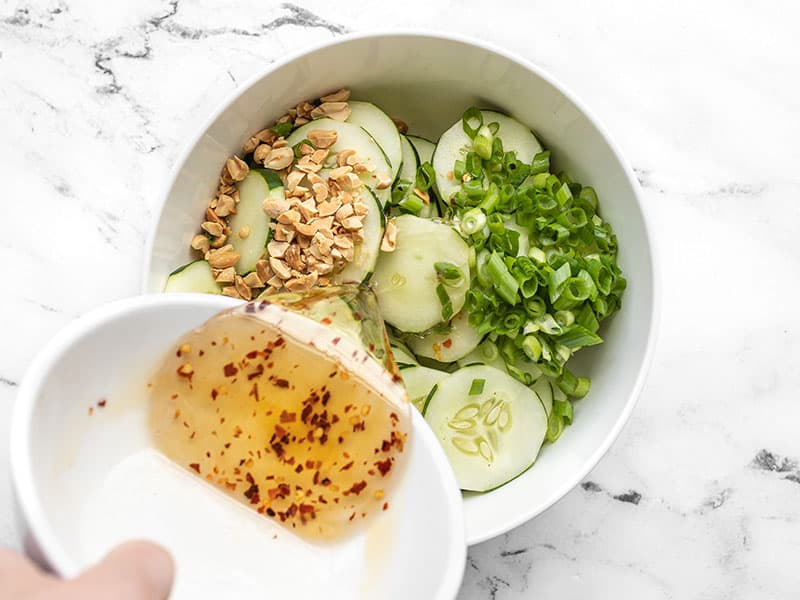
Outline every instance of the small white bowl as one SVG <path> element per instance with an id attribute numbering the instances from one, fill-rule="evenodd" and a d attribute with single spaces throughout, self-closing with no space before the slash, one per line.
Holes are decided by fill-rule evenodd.
<path id="1" fill-rule="evenodd" d="M 130 538 L 148 538 L 164 544 L 176 558 L 177 576 L 172 598 L 190 600 L 244 597 L 284 598 L 296 597 L 418 599 L 452 600 L 458 592 L 466 557 L 462 503 L 452 471 L 435 437 L 415 411 L 408 467 L 391 498 L 391 508 L 345 542 L 324 546 L 307 543 L 174 465 L 152 448 L 148 427 L 145 383 L 158 361 L 179 336 L 237 302 L 221 296 L 171 294 L 143 296 L 107 305 L 75 321 L 55 338 L 32 363 L 17 396 L 11 434 L 11 468 L 20 508 L 37 554 L 61 574 L 70 577 L 88 566 L 117 543 Z"/>
<path id="2" fill-rule="evenodd" d="M 434 140 L 471 105 L 496 107 L 513 115 L 533 129 L 545 147 L 552 150 L 555 165 L 583 183 L 594 186 L 599 193 L 601 214 L 612 224 L 619 240 L 619 261 L 630 283 L 623 299 L 623 309 L 603 327 L 604 345 L 580 352 L 572 364 L 577 373 L 592 377 L 592 390 L 586 398 L 575 404 L 575 420 L 555 445 L 545 447 L 534 467 L 516 480 L 488 494 L 466 496 L 467 540 L 472 544 L 500 534 L 541 513 L 575 486 L 600 460 L 627 421 L 643 384 L 653 351 L 659 310 L 659 297 L 652 243 L 634 175 L 607 133 L 581 102 L 540 68 L 507 52 L 482 42 L 441 33 L 385 32 L 343 37 L 273 63 L 241 88 L 210 118 L 176 164 L 151 241 L 144 272 L 145 291 L 160 292 L 170 271 L 191 259 L 189 243 L 197 229 L 225 159 L 239 150 L 250 134 L 273 121 L 298 102 L 345 86 L 353 90 L 353 98 L 367 99 L 407 122 L 411 132 Z"/>

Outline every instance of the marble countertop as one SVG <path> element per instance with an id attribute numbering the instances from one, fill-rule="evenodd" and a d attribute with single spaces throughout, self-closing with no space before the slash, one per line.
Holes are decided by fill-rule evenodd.
<path id="1" fill-rule="evenodd" d="M 464 600 L 530 598 L 793 598 L 800 594 L 800 316 L 800 251 L 796 242 L 800 229 L 800 47 L 796 35 L 800 6 L 790 0 L 765 3 L 698 2 L 499 2 L 494 17 L 486 15 L 486 2 L 411 0 L 402 3 L 306 1 L 303 5 L 257 0 L 126 0 L 23 0 L 0 2 L 0 147 L 7 225 L 0 239 L 3 302 L 0 314 L 0 438 L 6 439 L 16 389 L 31 358 L 56 331 L 91 307 L 138 292 L 144 242 L 162 184 L 188 133 L 250 73 L 286 52 L 348 32 L 388 26 L 437 26 L 504 45 L 546 68 L 582 98 L 609 128 L 638 174 L 660 246 L 664 296 L 660 339 L 650 377 L 632 418 L 612 450 L 584 482 L 542 516 L 504 536 L 471 548 L 461 595 Z M 0 444 L 0 543 L 19 545 L 19 535 L 12 518 L 6 442 Z"/>

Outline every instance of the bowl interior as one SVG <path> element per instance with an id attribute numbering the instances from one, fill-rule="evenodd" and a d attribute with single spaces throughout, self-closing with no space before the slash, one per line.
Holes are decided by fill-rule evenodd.
<path id="1" fill-rule="evenodd" d="M 535 467 L 511 483 L 491 493 L 466 497 L 467 537 L 471 544 L 501 533 L 541 512 L 564 494 L 593 467 L 616 436 L 635 402 L 649 357 L 656 304 L 650 243 L 632 175 L 611 142 L 585 110 L 546 75 L 498 50 L 477 43 L 443 36 L 397 33 L 346 38 L 282 62 L 244 88 L 210 122 L 178 166 L 153 238 L 144 284 L 148 291 L 161 291 L 168 273 L 191 258 L 189 243 L 198 226 L 224 160 L 239 149 L 250 134 L 268 124 L 297 102 L 346 86 L 353 90 L 353 98 L 370 100 L 409 124 L 409 131 L 434 140 L 471 105 L 497 108 L 513 115 L 533 129 L 544 146 L 552 150 L 556 168 L 597 189 L 601 203 L 601 214 L 612 223 L 620 241 L 619 261 L 629 281 L 622 309 L 601 332 L 607 343 L 582 352 L 573 360 L 576 372 L 592 377 L 592 390 L 587 398 L 575 404 L 575 420 L 555 446 L 544 448 Z"/>
<path id="2" fill-rule="evenodd" d="M 144 537 L 163 543 L 174 555 L 178 569 L 173 598 L 272 597 L 306 597 L 453 598 L 460 582 L 465 556 L 462 504 L 446 458 L 420 416 L 416 413 L 408 469 L 388 511 L 376 517 L 365 530 L 337 545 L 312 545 L 235 502 L 172 463 L 152 448 L 147 423 L 146 383 L 156 361 L 177 337 L 232 303 L 228 298 L 194 295 L 147 296 L 113 305 L 83 318 L 59 337 L 34 365 L 18 397 L 21 407 L 14 425 L 14 475 L 22 507 L 35 539 L 56 570 L 69 576 L 86 567 L 121 540 Z M 430 553 L 419 553 L 419 540 L 424 537 Z M 409 528 L 406 514 L 416 515 Z M 416 576 L 407 577 L 409 567 Z"/>

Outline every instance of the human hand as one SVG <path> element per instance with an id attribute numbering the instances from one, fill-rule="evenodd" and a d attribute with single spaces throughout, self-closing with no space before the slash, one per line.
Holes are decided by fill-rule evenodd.
<path id="1" fill-rule="evenodd" d="M 169 596 L 174 574 L 174 566 L 170 555 L 161 547 L 148 542 L 136 541 L 123 544 L 111 551 L 103 560 L 72 580 L 62 580 L 41 570 L 24 556 L 10 550 L 0 548 L 0 600 L 166 600 Z"/>

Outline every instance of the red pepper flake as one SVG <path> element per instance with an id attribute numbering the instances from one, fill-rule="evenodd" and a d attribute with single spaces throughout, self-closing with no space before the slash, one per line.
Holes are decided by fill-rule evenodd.
<path id="1" fill-rule="evenodd" d="M 378 469 L 382 476 L 384 476 L 391 470 L 392 466 L 392 461 L 390 457 L 382 461 L 378 461 L 374 463 Z"/>
<path id="2" fill-rule="evenodd" d="M 295 469 L 295 472 L 299 474 L 302 473 L 303 469 L 303 465 L 299 463 Z"/>
<path id="3" fill-rule="evenodd" d="M 258 352 L 257 350 L 253 350 L 244 355 L 249 359 L 254 359 L 258 356 Z"/>
<path id="4" fill-rule="evenodd" d="M 258 387 L 258 383 L 254 382 L 253 386 L 248 394 L 252 397 L 254 397 L 256 402 L 259 402 L 260 400 L 259 392 Z"/>
<path id="5" fill-rule="evenodd" d="M 178 367 L 177 372 L 178 376 L 185 378 L 191 381 L 194 373 L 194 369 L 190 363 L 185 363 Z"/>
<path id="6" fill-rule="evenodd" d="M 199 475 L 200 471 L 200 467 L 199 463 L 190 463 L 189 466 L 191 468 L 197 472 Z"/>
<path id="7" fill-rule="evenodd" d="M 280 423 L 290 423 L 296 421 L 296 412 L 290 412 L 283 410 L 280 415 Z"/>
<path id="8" fill-rule="evenodd" d="M 357 513 L 353 512 L 348 519 L 349 521 L 353 521 L 354 517 L 355 519 L 356 514 Z"/>
<path id="9" fill-rule="evenodd" d="M 340 468 L 340 472 L 343 471 L 349 470 L 354 464 L 354 461 L 350 461 L 350 462 L 344 465 Z"/>
<path id="10" fill-rule="evenodd" d="M 235 376 L 238 372 L 238 370 L 234 364 L 231 362 L 223 366 L 223 372 L 225 377 L 231 377 Z"/>
<path id="11" fill-rule="evenodd" d="M 264 372 L 264 368 L 263 364 L 259 363 L 257 367 L 254 371 L 247 375 L 248 380 L 252 380 L 256 378 L 261 376 Z"/>
<path id="12" fill-rule="evenodd" d="M 327 325 L 331 325 L 332 324 L 332 320 L 330 318 L 326 317 L 323 317 L 320 322 L 323 324 Z"/>
<path id="13" fill-rule="evenodd" d="M 275 349 L 284 345 L 285 341 L 283 337 L 279 337 L 275 340 L 274 345 Z"/>
<path id="14" fill-rule="evenodd" d="M 382 507 L 385 512 L 387 510 L 389 506 L 388 502 L 385 502 Z"/>
<path id="15" fill-rule="evenodd" d="M 450 348 L 452 345 L 452 340 L 449 338 L 442 343 L 442 345 L 446 348 Z"/>
<path id="16" fill-rule="evenodd" d="M 304 514 L 313 513 L 314 509 L 313 505 L 301 503 L 299 506 L 299 510 L 302 516 Z"/>
<path id="17" fill-rule="evenodd" d="M 90 406 L 88 409 L 88 415 L 91 416 L 93 415 L 94 411 L 94 407 Z"/>
<path id="18" fill-rule="evenodd" d="M 214 387 L 211 391 L 211 396 L 212 400 L 216 400 L 219 394 L 218 390 L 215 388 Z"/>
<path id="19" fill-rule="evenodd" d="M 285 379 L 281 378 L 277 378 L 273 380 L 273 384 L 278 387 L 283 388 L 288 388 L 289 386 L 289 382 Z"/>
<path id="20" fill-rule="evenodd" d="M 337 344 L 341 341 L 341 337 L 336 336 L 338 337 L 333 338 L 332 343 L 334 345 L 339 345 Z"/>
<path id="21" fill-rule="evenodd" d="M 362 481 L 353 484 L 349 489 L 342 493 L 346 496 L 352 493 L 352 494 L 359 495 L 367 486 L 366 481 Z"/>
<path id="22" fill-rule="evenodd" d="M 97 402 L 97 406 L 101 408 L 105 407 L 107 403 L 106 399 L 102 399 Z"/>

